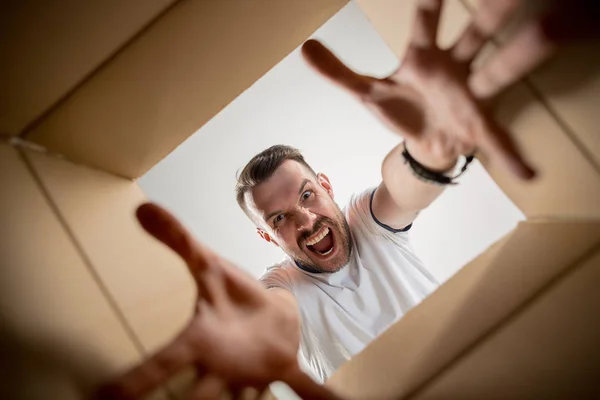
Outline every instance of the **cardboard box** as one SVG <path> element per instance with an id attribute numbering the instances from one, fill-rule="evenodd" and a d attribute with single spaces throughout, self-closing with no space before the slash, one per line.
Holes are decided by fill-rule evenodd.
<path id="1" fill-rule="evenodd" d="M 85 6 L 66 0 L 50 9 L 33 0 L 1 6 L 0 21 L 10 34 L 0 44 L 0 58 L 6 61 L 0 79 L 0 129 L 1 232 L 0 311 L 2 318 L 2 375 L 10 378 L 1 391 L 14 399 L 80 398 L 101 379 L 141 360 L 171 338 L 191 314 L 194 288 L 180 260 L 145 234 L 134 221 L 133 210 L 145 197 L 134 181 L 200 127 L 339 10 L 347 0 L 222 2 L 153 0 L 133 5 L 115 1 L 88 1 Z M 569 58 L 561 57 L 507 93 L 498 106 L 498 116 L 542 174 L 534 184 L 520 183 L 483 159 L 493 178 L 529 219 L 471 263 L 342 368 L 326 383 L 349 398 L 506 398 L 587 397 L 598 390 L 600 318 L 595 310 L 600 288 L 600 145 L 595 104 L 600 94 L 600 75 L 589 72 L 588 84 L 564 92 L 565 72 L 590 67 L 581 56 L 595 47 L 568 49 Z M 361 7 L 391 48 L 401 57 L 406 42 L 415 0 L 358 0 Z M 448 0 L 440 34 L 441 43 L 450 44 L 467 22 L 470 2 Z M 178 388 L 171 385 L 156 398 L 178 398 Z"/>

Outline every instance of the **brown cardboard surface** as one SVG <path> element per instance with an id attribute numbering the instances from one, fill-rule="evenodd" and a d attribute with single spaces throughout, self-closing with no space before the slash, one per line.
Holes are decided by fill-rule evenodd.
<path id="1" fill-rule="evenodd" d="M 557 57 L 534 73 L 531 77 L 531 81 L 536 89 L 558 119 L 570 133 L 583 150 L 588 158 L 593 162 L 600 175 L 600 117 L 598 113 L 600 101 L 600 43 L 591 44 L 574 46 L 562 50 Z"/>
<path id="2" fill-rule="evenodd" d="M 0 326 L 0 373 L 3 382 L 0 391 L 0 397 L 14 399 L 81 399 L 80 387 L 95 384 L 109 375 L 139 361 L 139 354 L 133 342 L 82 256 L 78 251 L 20 156 L 15 149 L 5 144 L 0 144 L 0 182 L 2 189 L 0 204 L 0 310 L 2 322 Z"/>
<path id="3" fill-rule="evenodd" d="M 199 128 L 306 38 L 345 4 L 348 0 L 309 0 L 301 1 L 256 0 L 252 1 L 183 1 L 178 3 L 122 52 L 83 85 L 42 121 L 27 137 L 74 160 L 84 162 L 125 177 L 138 177 L 151 167 Z"/>
<path id="4" fill-rule="evenodd" d="M 600 366 L 600 347 L 597 342 L 600 335 L 600 315 L 597 308 L 600 303 L 600 250 L 593 254 L 526 308 L 516 314 L 500 329 L 466 354 L 415 398 L 422 399 L 535 399 L 561 398 L 566 399 L 600 399 L 600 382 L 597 377 Z"/>
<path id="5" fill-rule="evenodd" d="M 356 0 L 364 13 L 394 53 L 401 57 L 404 53 L 412 27 L 412 23 L 415 13 L 416 0 L 405 0 L 401 1 L 393 0 Z M 437 39 L 442 47 L 446 47 L 452 43 L 458 36 L 468 21 L 470 16 L 459 0 L 447 0 L 444 8 Z"/>
<path id="6" fill-rule="evenodd" d="M 501 97 L 496 114 L 499 121 L 510 127 L 513 137 L 528 159 L 539 172 L 539 176 L 532 182 L 521 181 L 514 178 L 501 166 L 492 164 L 483 158 L 482 163 L 496 182 L 513 202 L 530 218 L 544 216 L 600 217 L 600 174 L 564 131 L 559 126 L 553 118 L 522 84 L 518 84 Z M 517 112 L 525 103 L 527 106 Z"/>
<path id="7" fill-rule="evenodd" d="M 185 265 L 175 254 L 145 233 L 135 219 L 135 209 L 146 200 L 138 185 L 134 182 L 103 172 L 76 165 L 66 161 L 27 151 L 27 155 L 58 210 L 88 256 L 96 272 L 118 304 L 146 351 L 150 352 L 173 337 L 188 319 L 193 311 L 194 287 Z"/>
<path id="8" fill-rule="evenodd" d="M 0 70 L 0 133 L 15 135 L 19 133 L 75 86 L 170 4 L 173 0 L 122 1 L 118 0 L 88 0 L 84 1 L 70 0 L 49 1 L 39 0 L 21 0 L 17 1 L 3 1 L 0 6 L 0 59 L 2 63 Z"/>
<path id="9" fill-rule="evenodd" d="M 456 275 L 418 306 L 405 315 L 402 319 L 336 372 L 327 383 L 341 395 L 358 399 L 369 398 L 373 399 L 402 398 L 414 392 L 454 361 L 457 357 L 505 322 L 507 318 L 573 265 L 580 261 L 582 256 L 600 244 L 600 222 L 581 221 L 575 222 L 546 221 L 542 222 L 527 221 L 522 223 L 497 246 L 467 265 Z"/>

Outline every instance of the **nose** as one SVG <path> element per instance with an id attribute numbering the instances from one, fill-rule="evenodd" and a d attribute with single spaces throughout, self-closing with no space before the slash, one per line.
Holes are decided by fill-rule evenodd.
<path id="1" fill-rule="evenodd" d="M 314 225 L 316 219 L 316 215 L 306 208 L 300 207 L 297 211 L 295 219 L 297 224 L 297 231 L 307 230 L 311 230 Z"/>

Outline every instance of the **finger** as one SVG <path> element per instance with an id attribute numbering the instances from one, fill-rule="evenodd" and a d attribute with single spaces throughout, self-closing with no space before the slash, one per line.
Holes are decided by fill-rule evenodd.
<path id="1" fill-rule="evenodd" d="M 353 94 L 361 98 L 370 94 L 373 78 L 357 74 L 340 61 L 334 54 L 318 41 L 312 39 L 305 42 L 302 47 L 302 55 L 311 67 L 315 69 L 321 74 L 335 83 L 350 91 Z"/>
<path id="2" fill-rule="evenodd" d="M 176 218 L 163 208 L 155 204 L 147 203 L 138 207 L 136 214 L 138 220 L 144 229 L 150 234 L 173 250 L 188 263 L 193 264 L 189 267 L 194 269 L 191 274 L 195 275 L 198 268 L 208 267 L 208 263 L 204 262 L 206 257 L 202 257 L 201 251 L 198 251 L 201 247 L 187 230 Z M 201 249 L 207 253 L 209 249 Z"/>
<path id="3" fill-rule="evenodd" d="M 519 178 L 527 180 L 535 177 L 535 170 L 527 163 L 515 144 L 507 131 L 492 118 L 488 118 L 483 129 L 480 133 L 478 140 L 478 147 L 490 158 L 492 162 L 497 162 L 504 165 L 508 170 Z"/>
<path id="4" fill-rule="evenodd" d="M 396 94 L 367 104 L 367 107 L 389 128 L 405 138 L 412 138 L 418 136 L 424 130 L 426 116 L 424 110 L 420 107 L 416 101 L 409 98 L 400 96 Z"/>
<path id="5" fill-rule="evenodd" d="M 346 67 L 341 61 L 319 42 L 315 40 L 306 41 L 302 48 L 303 55 L 310 65 L 326 77 L 349 91 L 367 104 L 375 114 L 379 116 L 390 128 L 404 135 L 411 135 L 422 128 L 423 120 L 423 114 L 415 104 L 407 98 L 398 98 L 397 93 L 391 93 L 389 88 L 393 86 L 388 79 L 377 79 L 357 74 Z"/>
<path id="6" fill-rule="evenodd" d="M 526 24 L 503 46 L 499 49 L 485 65 L 471 74 L 468 81 L 468 85 L 474 97 L 480 100 L 486 100 L 490 99 L 523 77 L 551 56 L 555 50 L 555 45 L 545 34 L 541 22 L 537 20 Z"/>
<path id="7" fill-rule="evenodd" d="M 453 57 L 458 61 L 466 63 L 471 63 L 472 61 L 487 42 L 495 34 L 502 28 L 518 6 L 524 0 L 480 0 L 479 6 L 476 10 L 469 25 L 465 29 L 459 38 L 450 50 Z"/>
<path id="8" fill-rule="evenodd" d="M 194 278 L 198 287 L 201 296 L 213 304 L 219 295 L 218 271 L 209 271 L 212 273 L 206 273 L 210 266 L 218 257 L 207 248 L 198 243 L 179 221 L 167 211 L 155 204 L 148 203 L 142 205 L 138 208 L 136 213 L 138 220 L 144 229 L 150 234 L 176 252 L 186 263 L 190 272 Z"/>
<path id="9" fill-rule="evenodd" d="M 186 261 L 189 270 L 196 282 L 200 296 L 213 306 L 218 307 L 225 303 L 226 289 L 233 288 L 246 300 L 260 300 L 263 294 L 261 286 L 252 277 L 219 256 L 206 247 L 195 241 L 191 234 L 167 211 L 156 205 L 148 203 L 138 207 L 137 216 L 140 223 L 146 231 L 178 253 Z"/>
<path id="10" fill-rule="evenodd" d="M 189 400 L 220 400 L 225 393 L 227 389 L 227 384 L 225 380 L 214 374 L 207 374 L 199 380 L 192 392 L 190 393 Z"/>
<path id="11" fill-rule="evenodd" d="M 117 380 L 102 387 L 98 392 L 97 398 L 104 400 L 117 400 L 136 399 L 147 394 L 156 389 L 174 375 L 185 367 L 193 362 L 193 354 L 188 345 L 188 341 L 184 338 L 187 332 L 183 331 L 175 340 L 141 364 L 133 368 Z"/>
<path id="12" fill-rule="evenodd" d="M 436 45 L 436 40 L 443 0 L 419 0 L 417 3 L 417 9 L 410 40 L 410 45 L 415 47 L 422 48 L 431 47 Z"/>
<path id="13" fill-rule="evenodd" d="M 233 304 L 248 306 L 257 306 L 265 303 L 268 299 L 267 292 L 261 284 L 254 278 L 245 272 L 232 265 L 230 265 L 231 271 L 224 276 L 224 283 L 229 301 Z"/>

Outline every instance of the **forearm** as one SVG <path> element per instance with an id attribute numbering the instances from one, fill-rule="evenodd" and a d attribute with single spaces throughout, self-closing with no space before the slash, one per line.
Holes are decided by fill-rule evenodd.
<path id="1" fill-rule="evenodd" d="M 444 186 L 437 185 L 425 182 L 415 176 L 402 156 L 403 146 L 401 142 L 384 159 L 382 166 L 383 185 L 377 190 L 382 192 L 374 198 L 374 205 L 379 211 L 378 217 L 391 222 L 398 226 L 409 224 L 420 211 L 430 205 L 444 190 Z M 450 171 L 455 165 L 457 161 L 434 156 L 431 151 L 408 142 L 407 147 L 414 158 L 429 169 L 441 172 Z M 383 204 L 387 201 L 391 204 Z"/>

